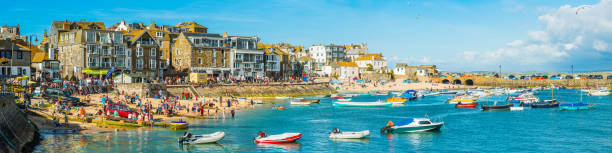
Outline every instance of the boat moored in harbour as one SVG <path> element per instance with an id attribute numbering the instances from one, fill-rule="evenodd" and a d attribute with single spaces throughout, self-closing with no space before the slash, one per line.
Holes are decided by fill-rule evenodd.
<path id="1" fill-rule="evenodd" d="M 392 107 L 393 104 L 392 103 L 384 102 L 333 102 L 333 106 L 338 107 Z"/>
<path id="2" fill-rule="evenodd" d="M 301 138 L 302 134 L 300 133 L 285 133 L 274 135 L 267 135 L 263 132 L 259 132 L 259 136 L 254 139 L 254 142 L 257 143 L 285 143 L 292 142 L 296 141 Z"/>
<path id="3" fill-rule="evenodd" d="M 394 125 L 389 125 L 389 124 L 381 129 L 381 132 L 397 133 L 414 132 L 420 132 L 438 130 L 443 126 L 444 122 L 431 122 L 431 120 L 427 118 L 410 118 L 399 122 L 398 124 Z"/>

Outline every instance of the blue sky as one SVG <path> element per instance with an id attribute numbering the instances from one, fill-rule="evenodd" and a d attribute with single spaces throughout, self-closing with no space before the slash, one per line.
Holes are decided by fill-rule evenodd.
<path id="1" fill-rule="evenodd" d="M 22 34 L 35 34 L 41 37 L 42 31 L 48 28 L 52 20 L 75 20 L 102 21 L 108 26 L 123 19 L 129 22 L 142 22 L 149 25 L 153 20 L 158 24 L 174 25 L 181 21 L 195 21 L 209 28 L 209 32 L 218 33 L 227 32 L 231 35 L 254 35 L 260 37 L 264 43 L 272 43 L 285 42 L 297 45 L 328 44 L 328 43 L 341 44 L 367 42 L 371 52 L 383 52 L 392 68 L 397 61 L 412 64 L 436 64 L 443 70 L 455 71 L 468 70 L 496 70 L 499 64 L 508 71 L 569 71 L 569 65 L 574 64 L 577 70 L 591 71 L 600 70 L 612 70 L 612 46 L 607 47 L 612 40 L 612 36 L 603 34 L 611 32 L 606 23 L 612 20 L 610 16 L 612 8 L 609 1 L 589 0 L 558 0 L 552 1 L 530 0 L 523 1 L 505 0 L 422 1 L 412 0 L 398 0 L 380 1 L 376 0 L 338 1 L 299 0 L 207 1 L 162 1 L 150 0 L 145 3 L 134 1 L 95 1 L 95 4 L 87 4 L 77 1 L 72 2 L 52 1 L 13 1 L 0 11 L 0 24 L 21 25 Z M 598 19 L 587 21 L 599 26 L 587 27 L 594 30 L 590 32 L 574 33 L 585 28 L 568 26 L 556 27 L 558 21 L 586 21 L 587 17 Z M 585 9 L 583 14 L 565 18 L 581 5 L 591 5 L 595 7 Z"/>

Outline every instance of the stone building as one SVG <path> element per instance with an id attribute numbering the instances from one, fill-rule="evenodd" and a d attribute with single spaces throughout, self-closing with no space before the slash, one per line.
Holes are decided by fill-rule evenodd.
<path id="1" fill-rule="evenodd" d="M 52 21 L 48 34 L 45 41 L 43 41 L 45 48 L 40 48 L 48 53 L 52 60 L 54 59 L 57 60 L 58 58 L 59 47 L 58 44 L 60 41 L 60 34 L 66 32 L 73 30 L 77 30 L 81 29 L 86 30 L 90 29 L 97 30 L 102 30 L 106 28 L 103 22 L 91 22 L 83 19 L 79 21 L 67 21 L 69 20 L 61 21 Z"/>
<path id="2" fill-rule="evenodd" d="M 355 61 L 358 65 L 362 72 L 365 71 L 374 71 L 380 73 L 384 73 L 386 68 L 387 68 L 387 64 L 385 59 L 382 55 L 382 53 L 368 53 L 370 54 L 365 54 L 356 59 Z M 370 70 L 368 69 L 373 68 Z"/>
<path id="3" fill-rule="evenodd" d="M 339 79 L 345 80 L 346 79 L 354 79 L 359 78 L 359 69 L 358 65 L 354 62 L 335 62 L 331 64 L 332 66 L 332 76 L 336 76 Z"/>
<path id="4" fill-rule="evenodd" d="M 0 70 L 1 68 L 0 77 L 6 77 L 31 76 L 31 71 L 30 67 L 31 63 L 31 51 L 29 47 L 21 44 L 17 42 L 22 40 L 10 39 L 0 39 Z"/>
<path id="5" fill-rule="evenodd" d="M 57 46 L 58 50 L 57 57 L 61 64 L 60 65 L 61 76 L 64 78 L 84 78 L 85 76 L 97 78 L 104 78 L 107 71 L 112 69 L 113 67 L 115 71 L 121 72 L 131 70 L 125 65 L 125 60 L 127 55 L 126 49 L 127 47 L 123 40 L 123 32 L 109 31 L 97 24 L 92 23 L 83 25 L 75 24 L 70 24 L 70 30 L 63 30 L 56 34 L 58 39 Z"/>
<path id="6" fill-rule="evenodd" d="M 154 36 L 147 30 L 135 30 L 123 36 L 127 43 L 128 47 L 126 59 L 117 64 L 124 63 L 131 74 L 131 76 L 135 82 L 146 82 L 159 79 L 163 76 L 163 72 L 161 69 L 161 63 L 160 54 L 161 52 L 159 42 L 155 40 Z"/>
<path id="7" fill-rule="evenodd" d="M 202 33 L 182 32 L 177 39 L 173 46 L 172 57 L 172 66 L 178 70 L 186 70 L 190 73 L 201 74 L 207 74 L 209 78 L 221 77 L 226 78 L 231 74 L 230 48 L 225 46 L 226 40 L 221 35 L 212 33 Z"/>

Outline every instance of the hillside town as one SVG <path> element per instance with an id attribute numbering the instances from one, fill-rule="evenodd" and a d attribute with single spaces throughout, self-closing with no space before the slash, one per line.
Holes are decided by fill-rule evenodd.
<path id="1" fill-rule="evenodd" d="M 327 77 L 335 79 L 358 80 L 364 74 L 383 74 L 392 73 L 400 75 L 417 72 L 415 76 L 432 76 L 439 75 L 435 66 L 409 66 L 405 64 L 399 65 L 393 70 L 389 68 L 382 52 L 374 52 L 368 49 L 367 43 L 351 44 L 313 44 L 308 47 L 286 43 L 264 44 L 258 36 L 235 36 L 228 32 L 210 33 L 208 27 L 193 21 L 180 22 L 176 25 L 156 25 L 155 21 L 147 25 L 140 22 L 129 23 L 123 20 L 109 25 L 101 22 L 83 20 L 76 21 L 52 21 L 39 43 L 38 37 L 21 35 L 19 25 L 1 27 L 0 36 L 3 62 L 2 66 L 2 75 L 16 77 L 26 76 L 37 81 L 70 80 L 106 80 L 118 83 L 180 83 L 205 84 L 209 81 L 219 82 L 292 81 L 306 81 L 310 77 Z"/>

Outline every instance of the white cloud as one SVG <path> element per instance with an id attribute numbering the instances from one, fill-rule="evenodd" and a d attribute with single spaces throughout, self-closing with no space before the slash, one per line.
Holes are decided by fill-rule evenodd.
<path id="1" fill-rule="evenodd" d="M 605 42 L 600 40 L 596 40 L 595 42 L 594 40 L 593 47 L 594 49 L 600 51 L 604 51 L 608 49 L 608 44 Z"/>
<path id="2" fill-rule="evenodd" d="M 573 6 L 565 5 L 550 11 L 538 18 L 543 25 L 544 29 L 527 32 L 527 40 L 517 40 L 507 43 L 507 46 L 495 50 L 485 51 L 466 51 L 458 54 L 457 58 L 466 62 L 466 68 L 475 65 L 480 65 L 475 67 L 490 67 L 500 64 L 512 65 L 526 68 L 541 67 L 555 63 L 569 63 L 578 62 L 575 60 L 587 60 L 581 62 L 594 63 L 602 63 L 601 61 L 591 61 L 589 58 L 593 60 L 599 60 L 604 59 L 603 63 L 612 64 L 612 60 L 606 58 L 597 57 L 604 52 L 612 52 L 608 44 L 612 42 L 612 9 L 612 0 L 603 0 L 599 3 L 582 9 L 578 12 L 576 11 L 582 6 Z M 612 54 L 605 54 L 601 56 L 611 56 Z"/>

